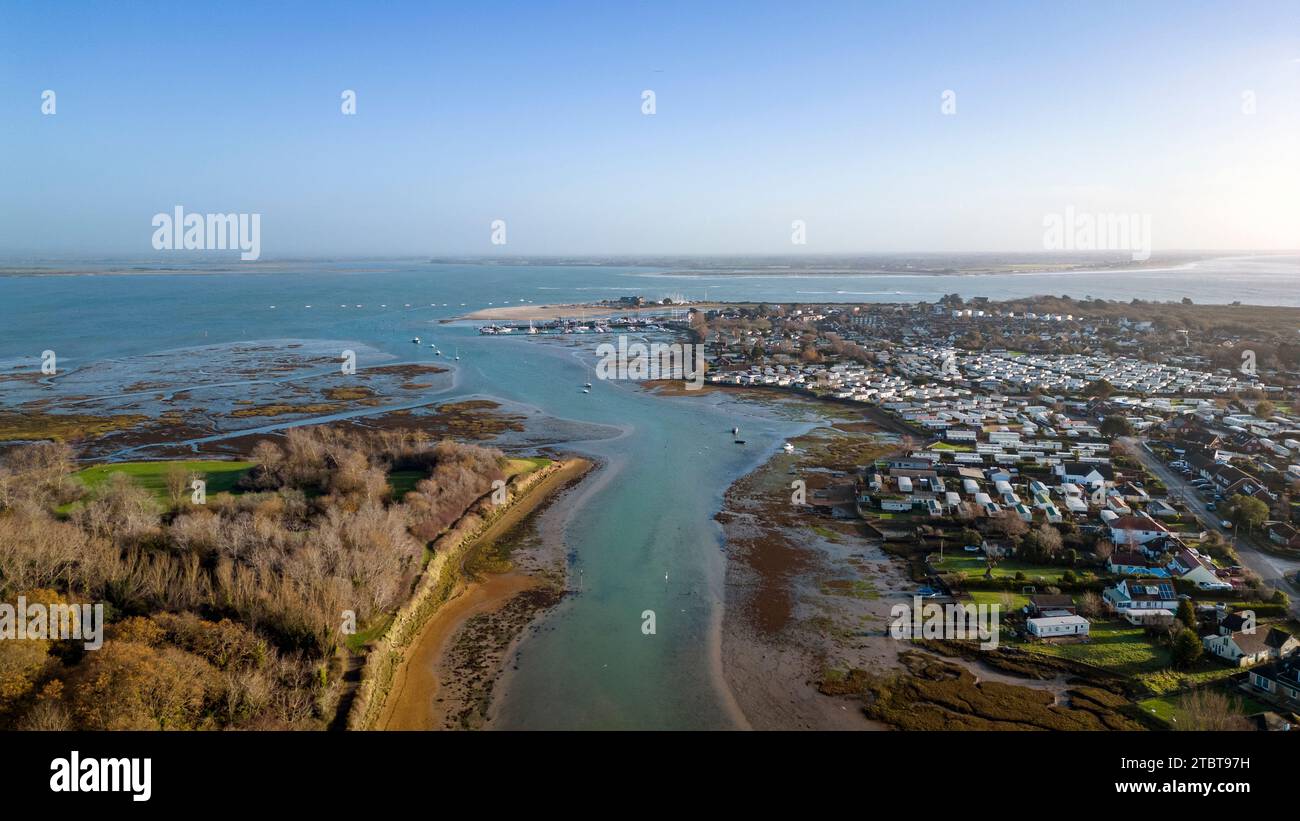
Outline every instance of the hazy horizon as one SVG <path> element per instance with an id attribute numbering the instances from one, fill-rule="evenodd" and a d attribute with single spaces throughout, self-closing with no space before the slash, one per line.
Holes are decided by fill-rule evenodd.
<path id="1" fill-rule="evenodd" d="M 434 264 L 469 263 L 611 263 L 654 266 L 662 263 L 778 261 L 807 262 L 903 261 L 911 258 L 933 260 L 956 260 L 962 258 L 1015 261 L 1021 264 L 1061 265 L 1094 263 L 1137 268 L 1197 260 L 1300 255 L 1300 247 L 1271 249 L 1235 248 L 1159 249 L 1147 261 L 1135 261 L 1124 251 L 1039 251 L 979 250 L 927 251 L 923 250 L 795 252 L 711 252 L 689 253 L 625 252 L 590 253 L 557 251 L 544 253 L 502 252 L 456 253 L 424 252 L 402 253 L 372 253 L 264 254 L 256 261 L 240 262 L 237 250 L 211 251 L 152 251 L 136 253 L 0 250 L 0 269 L 31 262 L 124 264 L 129 263 L 188 266 L 204 264 L 225 265 L 234 262 L 246 267 L 284 263 L 319 262 L 413 261 Z"/>

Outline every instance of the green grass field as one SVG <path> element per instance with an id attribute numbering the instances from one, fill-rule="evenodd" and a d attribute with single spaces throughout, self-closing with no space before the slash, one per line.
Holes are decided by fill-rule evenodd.
<path id="1" fill-rule="evenodd" d="M 1140 709 L 1155 716 L 1173 727 L 1178 727 L 1178 719 L 1182 718 L 1181 702 L 1185 695 L 1184 693 L 1172 693 L 1138 701 L 1137 704 Z M 1238 693 L 1232 693 L 1229 699 L 1236 712 L 1248 716 L 1263 712 L 1269 708 L 1257 701 Z"/>
<path id="2" fill-rule="evenodd" d="M 959 452 L 973 452 L 974 448 L 968 445 L 962 445 L 945 442 L 940 442 L 931 446 L 933 450 Z"/>
<path id="3" fill-rule="evenodd" d="M 1147 638 L 1143 629 L 1121 621 L 1093 622 L 1090 631 L 1090 640 L 1086 643 L 1064 643 L 1060 644 L 1039 642 L 1024 645 L 1026 650 L 1089 664 L 1126 676 L 1137 677 L 1162 672 L 1170 665 L 1169 649 L 1157 645 Z"/>
<path id="4" fill-rule="evenodd" d="M 208 495 L 233 491 L 237 482 L 255 463 L 244 461 L 199 460 L 170 460 L 162 461 L 112 463 L 94 466 L 82 470 L 73 475 L 89 490 L 93 490 L 108 481 L 110 474 L 121 473 L 128 475 L 138 484 L 151 492 L 159 502 L 165 505 L 169 503 L 166 485 L 166 474 L 174 465 L 180 465 L 188 472 L 202 475 L 207 483 L 206 491 Z M 405 470 L 389 473 L 389 482 L 395 498 L 399 499 L 414 488 L 417 483 L 428 475 L 426 471 Z M 551 464 L 551 460 L 543 458 L 511 458 L 503 470 L 507 477 L 530 473 Z"/>
<path id="5" fill-rule="evenodd" d="M 428 471 L 422 470 L 401 470 L 390 472 L 387 477 L 394 499 L 402 499 L 406 493 L 413 491 L 417 483 L 428 476 Z"/>
<path id="6" fill-rule="evenodd" d="M 1058 566 L 1036 565 L 1013 560 L 1002 560 L 993 568 L 993 577 L 998 578 L 1013 578 L 1018 571 L 1024 574 L 1026 584 L 1046 583 L 1051 584 L 1059 583 L 1062 576 L 1069 568 Z M 936 555 L 930 564 L 934 569 L 943 573 L 957 573 L 968 578 L 982 578 L 986 570 L 987 563 L 983 554 L 967 554 L 958 548 L 958 552 L 945 551 L 945 557 L 940 561 Z M 1081 579 L 1093 578 L 1093 574 L 1089 571 L 1075 570 L 1076 576 Z"/>
<path id="7" fill-rule="evenodd" d="M 1027 596 L 1017 593 L 1006 593 L 994 591 L 970 591 L 969 596 L 976 605 L 983 604 L 990 605 L 995 604 L 1002 605 L 1004 595 L 1010 599 L 1010 611 L 1019 611 L 1028 604 L 1029 600 Z"/>
<path id="8" fill-rule="evenodd" d="M 541 469 L 551 464 L 552 460 L 541 457 L 525 457 L 521 458 L 512 458 L 508 459 L 504 471 L 507 477 L 512 477 L 516 475 L 525 474 Z"/>
<path id="9" fill-rule="evenodd" d="M 1193 686 L 1207 685 L 1228 677 L 1239 670 L 1204 656 L 1188 670 L 1175 670 L 1170 667 L 1171 657 L 1168 649 L 1145 635 L 1145 630 L 1122 621 L 1095 622 L 1091 625 L 1089 642 L 1064 644 L 1030 643 L 1022 646 L 1026 650 L 1089 664 L 1139 681 L 1157 696 Z"/>
<path id="10" fill-rule="evenodd" d="M 166 474 L 174 465 L 180 465 L 187 471 L 203 476 L 207 484 L 205 492 L 209 495 L 231 491 L 241 476 L 253 466 L 253 462 L 210 460 L 162 461 L 117 463 L 98 465 L 81 470 L 74 475 L 88 489 L 92 490 L 102 485 L 115 473 L 123 473 L 131 477 L 136 483 L 148 490 L 162 503 L 168 503 L 166 483 Z"/>
<path id="11" fill-rule="evenodd" d="M 345 644 L 354 653 L 363 653 L 367 645 L 372 641 L 382 636 L 393 621 L 394 613 L 384 613 L 375 617 L 370 624 L 345 638 Z"/>

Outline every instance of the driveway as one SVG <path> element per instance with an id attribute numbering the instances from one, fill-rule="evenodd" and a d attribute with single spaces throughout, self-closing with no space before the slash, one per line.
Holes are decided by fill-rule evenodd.
<path id="1" fill-rule="evenodd" d="M 1300 568 L 1300 562 L 1272 556 L 1236 539 L 1233 531 L 1220 525 L 1220 518 L 1206 508 L 1207 503 L 1185 477 L 1170 468 L 1160 459 L 1148 450 L 1145 442 L 1126 437 L 1123 441 L 1131 446 L 1131 450 L 1149 470 L 1165 484 L 1171 497 L 1179 497 L 1198 518 L 1203 528 L 1216 531 L 1234 545 L 1243 565 L 1255 572 L 1271 587 L 1281 589 L 1292 597 L 1291 613 L 1300 619 L 1300 599 L 1284 576 Z"/>

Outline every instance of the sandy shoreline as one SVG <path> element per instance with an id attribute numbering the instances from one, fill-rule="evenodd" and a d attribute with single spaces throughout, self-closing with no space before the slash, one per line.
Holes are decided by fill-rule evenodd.
<path id="1" fill-rule="evenodd" d="M 723 303 L 710 302 L 685 305 L 649 305 L 638 308 L 627 308 L 597 303 L 580 303 L 545 305 L 507 305 L 481 309 L 447 320 L 545 321 L 568 318 L 578 319 L 584 316 L 589 319 L 600 317 L 667 314 L 672 310 L 696 309 L 704 310 L 722 307 Z M 748 303 L 729 303 L 733 306 Z"/>
<path id="2" fill-rule="evenodd" d="M 478 578 L 462 578 L 451 598 L 430 617 L 404 658 L 376 726 L 381 729 L 408 730 L 443 729 L 453 727 L 476 706 L 468 702 L 488 694 L 519 631 L 541 611 L 558 601 L 562 593 L 545 575 L 541 566 L 526 569 L 518 566 L 501 573 L 487 573 Z M 562 466 L 528 490 L 526 495 L 476 539 L 477 547 L 501 538 L 594 467 L 587 459 L 572 458 L 562 461 Z M 505 631 L 516 634 L 501 646 L 471 647 L 475 638 L 466 627 L 471 620 L 485 621 L 495 635 Z M 452 654 L 473 652 L 476 665 L 488 664 L 496 669 L 475 671 L 476 682 L 460 682 L 463 672 L 452 663 Z"/>

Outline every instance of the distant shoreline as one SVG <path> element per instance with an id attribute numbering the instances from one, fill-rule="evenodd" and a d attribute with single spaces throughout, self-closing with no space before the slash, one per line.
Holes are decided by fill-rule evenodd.
<path id="1" fill-rule="evenodd" d="M 88 260 L 0 261 L 0 277 L 87 276 L 151 276 L 298 273 L 301 266 L 339 264 L 386 266 L 395 263 L 436 266 L 569 267 L 624 267 L 646 269 L 634 275 L 643 277 L 688 278 L 727 277 L 836 277 L 840 276 L 921 277 L 1137 272 L 1184 267 L 1207 260 L 1300 255 L 1300 250 L 1275 250 L 1267 251 L 1206 251 L 1166 252 L 1143 261 L 1072 256 L 1053 259 L 1051 254 L 1009 253 L 943 253 L 780 256 L 730 255 L 561 258 L 527 257 L 503 258 L 282 258 L 246 262 L 197 256 L 180 260 Z"/>

